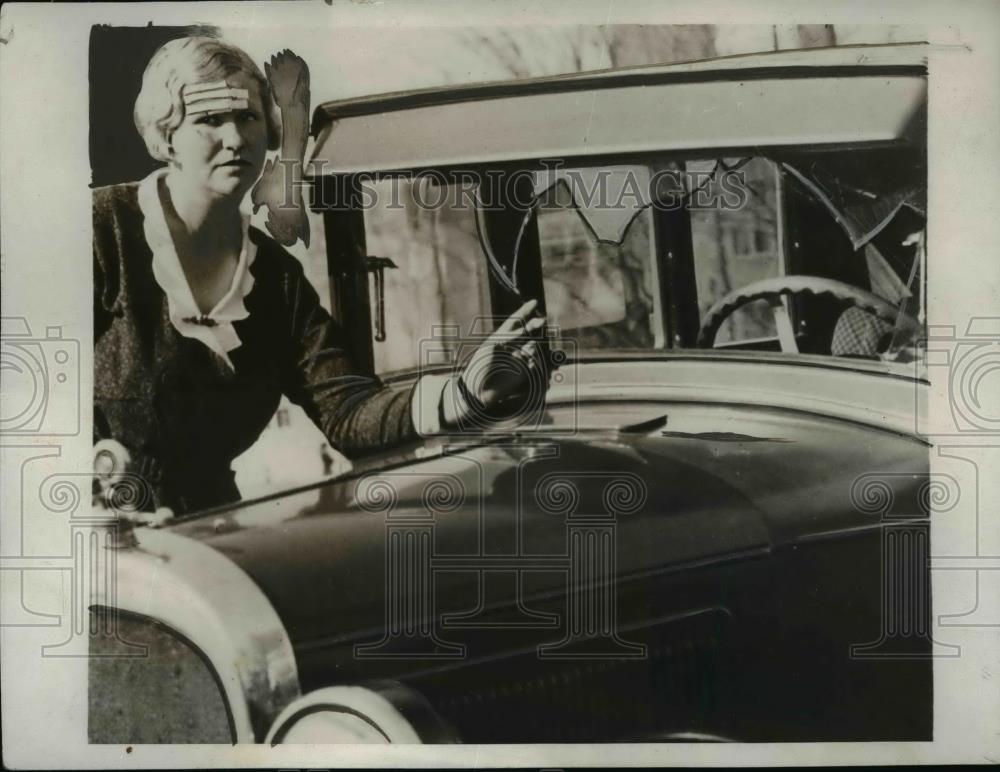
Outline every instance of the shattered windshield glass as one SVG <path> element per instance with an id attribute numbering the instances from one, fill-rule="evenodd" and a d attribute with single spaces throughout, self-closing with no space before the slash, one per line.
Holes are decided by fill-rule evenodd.
<path id="1" fill-rule="evenodd" d="M 420 342 L 435 325 L 450 325 L 463 333 L 491 315 L 498 291 L 520 297 L 519 275 L 537 269 L 547 314 L 556 335 L 573 341 L 579 350 L 640 350 L 705 347 L 767 350 L 906 361 L 923 320 L 925 165 L 919 149 L 884 148 L 716 156 L 662 157 L 587 165 L 542 164 L 531 173 L 528 200 L 498 224 L 476 189 L 471 196 L 459 183 L 429 185 L 415 177 L 370 183 L 380 204 L 365 210 L 367 252 L 392 260 L 372 300 L 380 321 L 374 344 L 377 369 L 383 372 L 416 366 Z M 448 205 L 425 207 L 427 192 Z"/>

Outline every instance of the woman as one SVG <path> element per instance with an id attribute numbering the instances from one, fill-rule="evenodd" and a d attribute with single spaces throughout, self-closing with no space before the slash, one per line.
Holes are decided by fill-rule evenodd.
<path id="1" fill-rule="evenodd" d="M 271 418 L 282 394 L 301 406 L 337 449 L 354 457 L 460 425 L 525 392 L 531 369 L 546 367 L 536 337 L 546 323 L 530 301 L 512 315 L 478 351 L 463 375 L 448 378 L 425 376 L 409 391 L 391 391 L 375 379 L 358 373 L 351 360 L 344 331 L 327 315 L 298 262 L 270 238 L 251 226 L 240 204 L 261 173 L 267 150 L 280 144 L 276 113 L 266 78 L 244 52 L 215 38 L 193 37 L 168 42 L 149 61 L 135 108 L 135 122 L 152 156 L 168 164 L 140 182 L 102 188 L 94 191 L 95 363 L 95 437 L 102 456 L 112 455 L 115 472 L 125 465 L 152 485 L 156 507 L 168 507 L 177 514 L 239 499 L 230 462 L 252 445 Z"/>

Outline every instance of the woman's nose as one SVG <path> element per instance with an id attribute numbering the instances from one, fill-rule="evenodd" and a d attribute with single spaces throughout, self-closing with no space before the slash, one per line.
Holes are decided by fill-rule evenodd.
<path id="1" fill-rule="evenodd" d="M 224 148 L 237 151 L 242 149 L 245 143 L 245 139 L 238 125 L 238 121 L 230 120 L 223 123 L 219 128 L 220 134 L 220 138 Z"/>

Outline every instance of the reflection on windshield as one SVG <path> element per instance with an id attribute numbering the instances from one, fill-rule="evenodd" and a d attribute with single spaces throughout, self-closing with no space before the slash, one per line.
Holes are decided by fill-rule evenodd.
<path id="1" fill-rule="evenodd" d="M 367 254 L 390 257 L 398 268 L 385 272 L 384 296 L 386 340 L 374 340 L 373 349 L 376 373 L 383 374 L 443 362 L 451 355 L 461 356 L 458 339 L 482 328 L 478 322 L 491 314 L 488 272 L 477 235 L 475 212 L 471 199 L 463 198 L 450 185 L 440 192 L 423 190 L 409 180 L 369 182 L 376 204 L 364 211 Z M 433 340 L 441 347 L 440 362 L 427 361 L 428 343 Z M 439 200 L 447 201 L 447 206 L 420 205 Z M 443 329 L 456 330 L 457 335 L 438 335 Z"/>
<path id="2" fill-rule="evenodd" d="M 620 243 L 600 243 L 585 221 L 575 209 L 567 188 L 560 182 L 546 192 L 537 211 L 541 263 L 547 308 L 550 321 L 561 337 L 573 339 L 578 347 L 583 349 L 650 348 L 654 343 L 653 277 L 655 273 L 655 255 L 651 235 L 651 213 L 649 208 L 636 213 Z"/>

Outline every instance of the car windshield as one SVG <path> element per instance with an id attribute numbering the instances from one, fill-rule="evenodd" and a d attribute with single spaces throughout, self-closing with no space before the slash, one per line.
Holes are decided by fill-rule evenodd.
<path id="1" fill-rule="evenodd" d="M 448 329 L 456 341 L 488 330 L 505 299 L 511 304 L 540 294 L 556 337 L 572 341 L 577 352 L 626 352 L 702 348 L 778 351 L 888 361 L 907 361 L 923 320 L 924 166 L 921 150 L 895 147 L 710 155 L 601 159 L 601 163 L 527 162 L 492 179 L 489 170 L 401 175 L 366 181 L 365 238 L 368 254 L 392 261 L 371 284 L 375 369 L 382 375 L 421 366 L 427 340 Z M 510 180 L 519 174 L 523 196 L 498 203 L 482 181 Z"/>

